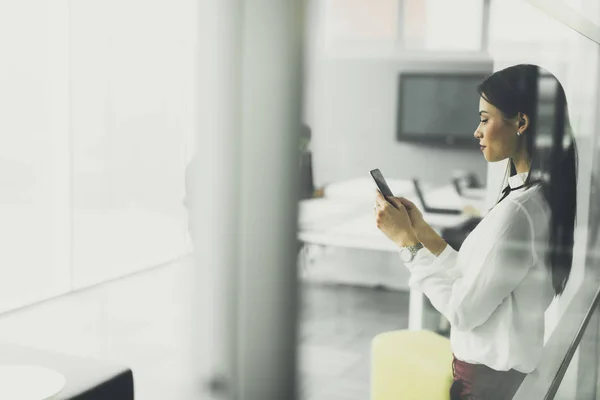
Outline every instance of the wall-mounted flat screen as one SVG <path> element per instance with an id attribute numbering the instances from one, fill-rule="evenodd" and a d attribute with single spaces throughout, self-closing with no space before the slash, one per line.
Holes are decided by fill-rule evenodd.
<path id="1" fill-rule="evenodd" d="M 477 91 L 477 85 L 485 79 L 488 74 L 440 73 L 401 73 L 399 77 L 398 92 L 397 127 L 397 141 L 421 142 L 433 144 L 471 146 L 478 149 L 477 141 L 473 134 L 479 122 L 478 110 L 480 97 Z"/>

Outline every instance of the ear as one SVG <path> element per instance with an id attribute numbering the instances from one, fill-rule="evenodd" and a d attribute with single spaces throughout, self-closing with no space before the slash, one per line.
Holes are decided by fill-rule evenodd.
<path id="1" fill-rule="evenodd" d="M 528 115 L 524 113 L 519 112 L 517 116 L 518 126 L 517 130 L 521 133 L 522 133 L 528 128 L 530 120 Z"/>

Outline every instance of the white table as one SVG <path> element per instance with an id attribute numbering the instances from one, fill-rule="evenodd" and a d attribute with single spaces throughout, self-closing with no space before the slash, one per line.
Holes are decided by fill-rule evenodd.
<path id="1" fill-rule="evenodd" d="M 67 400 L 71 399 L 84 400 L 104 399 L 119 400 L 134 400 L 134 382 L 132 370 L 128 367 L 88 358 L 57 353 L 43 349 L 31 348 L 17 344 L 0 342 L 0 398 L 15 400 Z M 20 396 L 7 395 L 10 390 L 17 390 Z M 22 388 L 28 384 L 34 386 L 31 390 Z M 9 383 L 6 379 L 13 379 Z"/>
<path id="2" fill-rule="evenodd" d="M 399 249 L 376 227 L 373 208 L 375 194 L 373 184 L 367 179 L 358 179 L 341 188 L 325 193 L 326 198 L 304 200 L 300 202 L 298 239 L 304 243 L 369 250 L 395 252 Z M 426 200 L 431 206 L 448 208 L 463 207 L 465 203 L 452 188 L 448 186 L 426 192 Z M 409 329 L 424 329 L 424 295 L 420 292 L 410 290 L 409 321 Z M 466 215 L 424 214 L 425 219 L 439 234 L 441 229 L 461 225 L 471 217 Z M 390 187 L 397 196 L 403 196 L 418 204 L 409 181 L 388 180 Z M 472 206 L 483 208 L 483 199 L 479 203 L 471 201 Z M 398 264 L 401 268 L 401 261 L 398 257 Z"/>

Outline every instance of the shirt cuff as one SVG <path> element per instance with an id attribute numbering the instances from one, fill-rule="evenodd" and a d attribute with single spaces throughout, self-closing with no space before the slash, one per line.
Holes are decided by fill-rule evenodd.
<path id="1" fill-rule="evenodd" d="M 426 267 L 429 269 L 436 269 L 436 267 L 442 267 L 447 259 L 448 259 L 454 250 L 448 245 L 446 245 L 445 249 L 436 257 L 430 250 L 425 247 L 419 250 L 415 256 L 412 261 L 404 263 L 411 273 L 416 269 Z"/>

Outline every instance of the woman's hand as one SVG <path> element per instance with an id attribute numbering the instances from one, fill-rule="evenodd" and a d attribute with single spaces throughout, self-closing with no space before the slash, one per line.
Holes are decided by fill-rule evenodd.
<path id="1" fill-rule="evenodd" d="M 393 198 L 403 204 L 407 211 L 411 222 L 412 227 L 418 237 L 424 232 L 425 232 L 428 227 L 428 225 L 425 221 L 421 212 L 414 203 L 403 197 Z"/>
<path id="2" fill-rule="evenodd" d="M 376 197 L 376 203 L 375 210 L 377 227 L 391 240 L 401 247 L 404 247 L 418 243 L 418 239 L 411 223 L 408 211 L 402 202 L 397 198 L 389 196 L 388 200 L 377 190 Z"/>

